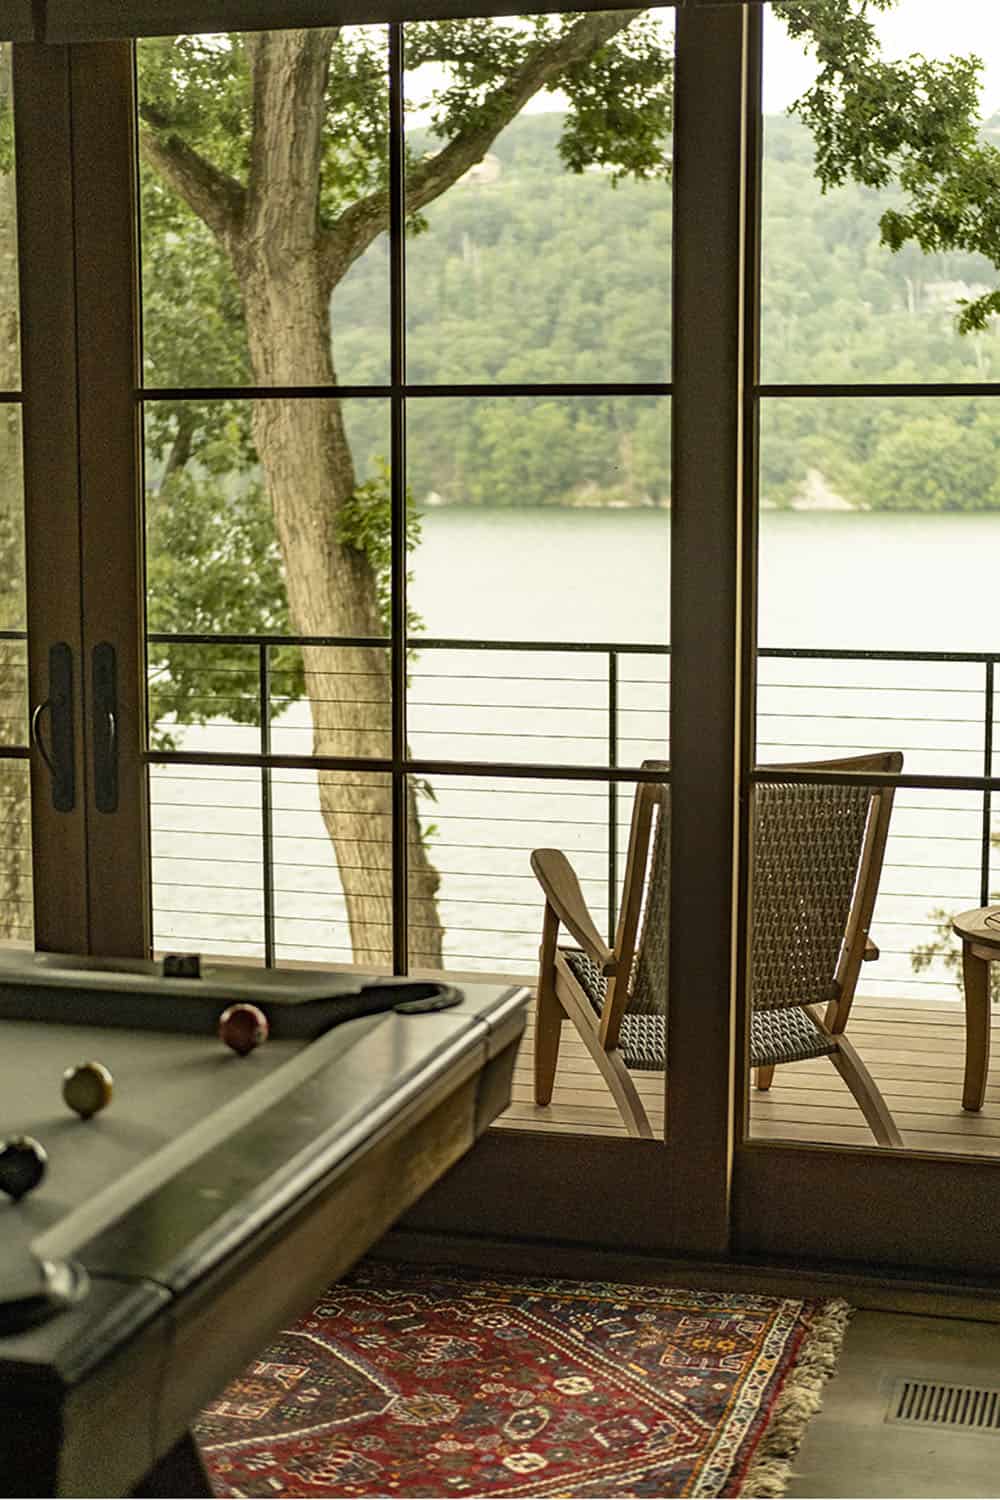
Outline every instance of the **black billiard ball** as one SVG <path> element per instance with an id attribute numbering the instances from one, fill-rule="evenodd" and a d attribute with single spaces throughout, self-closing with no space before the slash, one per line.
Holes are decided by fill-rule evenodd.
<path id="1" fill-rule="evenodd" d="M 47 1154 L 39 1142 L 30 1136 L 22 1135 L 7 1138 L 0 1143 L 0 1189 L 16 1201 L 35 1188 L 43 1178 L 46 1170 Z"/>
<path id="2" fill-rule="evenodd" d="M 266 1041 L 269 1033 L 269 1027 L 266 1015 L 258 1007 L 248 1003 L 237 1003 L 227 1008 L 218 1019 L 218 1035 L 225 1044 L 240 1055 L 246 1055 L 259 1045 Z"/>
<path id="3" fill-rule="evenodd" d="M 113 1090 L 113 1078 L 111 1072 L 100 1062 L 91 1061 L 66 1069 L 63 1075 L 62 1093 L 65 1104 L 86 1120 L 106 1107 L 111 1101 Z"/>

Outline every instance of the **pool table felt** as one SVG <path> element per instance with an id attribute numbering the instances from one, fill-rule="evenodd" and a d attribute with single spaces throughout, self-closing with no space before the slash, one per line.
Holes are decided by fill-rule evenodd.
<path id="1" fill-rule="evenodd" d="M 377 1127 L 382 1104 L 421 1083 L 452 1051 L 470 1049 L 469 1070 L 490 1046 L 491 1018 L 501 987 L 472 985 L 453 1009 L 421 1015 L 380 1014 L 346 1022 L 312 1043 L 271 1041 L 242 1058 L 211 1037 L 6 1020 L 1 1022 L 4 1096 L 0 1112 L 0 1132 L 36 1135 L 50 1155 L 44 1183 L 17 1204 L 0 1197 L 0 1274 L 16 1250 L 55 1260 L 79 1254 L 88 1269 L 109 1274 L 148 1275 L 169 1283 L 182 1280 L 190 1242 L 210 1234 L 220 1239 L 222 1217 L 245 1215 L 256 1192 L 287 1163 L 287 1148 L 322 1090 L 325 1119 L 323 1142 L 309 1142 L 316 1159 L 346 1154 Z M 63 1068 L 93 1058 L 106 1064 L 115 1076 L 115 1096 L 109 1108 L 86 1122 L 67 1109 L 60 1095 Z M 158 1222 L 156 1236 L 137 1233 L 123 1261 L 121 1225 L 126 1218 L 138 1225 L 146 1202 L 179 1193 L 184 1180 L 182 1222 Z"/>

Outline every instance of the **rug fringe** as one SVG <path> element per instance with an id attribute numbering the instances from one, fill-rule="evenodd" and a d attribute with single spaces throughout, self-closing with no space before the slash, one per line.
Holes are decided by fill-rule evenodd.
<path id="1" fill-rule="evenodd" d="M 810 1418 L 820 1409 L 824 1386 L 835 1370 L 852 1311 L 848 1303 L 837 1298 L 826 1303 L 811 1327 L 774 1409 L 772 1418 L 737 1493 L 744 1500 L 778 1500 L 783 1495 L 791 1473 L 791 1465 Z"/>

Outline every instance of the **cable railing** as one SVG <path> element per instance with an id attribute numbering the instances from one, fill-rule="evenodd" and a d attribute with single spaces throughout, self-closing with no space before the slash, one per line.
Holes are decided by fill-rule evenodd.
<path id="1" fill-rule="evenodd" d="M 384 964 L 393 931 L 391 721 L 385 641 L 151 634 L 150 767 L 155 942 L 158 948 L 191 948 L 260 961 Z M 631 808 L 630 774 L 646 759 L 669 759 L 669 646 L 646 643 L 422 639 L 412 642 L 407 694 L 407 744 L 420 835 L 411 830 L 411 866 L 425 860 L 435 874 L 411 880 L 408 919 L 411 964 L 439 961 L 459 969 L 530 975 L 535 963 L 542 903 L 528 864 L 533 847 L 562 847 L 574 862 L 591 909 L 612 935 L 616 921 Z M 765 648 L 759 652 L 757 735 L 759 766 L 894 749 L 904 751 L 906 776 L 929 783 L 898 788 L 873 932 L 883 960 L 864 971 L 863 993 L 956 998 L 957 951 L 947 931 L 952 913 L 988 902 L 998 888 L 999 830 L 989 778 L 997 776 L 995 680 L 1000 653 Z M 359 784 L 367 789 L 363 826 L 334 850 L 331 832 L 357 799 Z M 379 763 L 369 771 L 337 767 L 339 737 Z M 11 659 L 12 718 L 22 713 L 23 665 Z M 0 749 L 0 760 L 26 754 L 16 723 Z M 15 895 L 26 918 L 30 913 L 30 870 Z M 12 851 L 23 831 L 10 827 Z"/>
<path id="2" fill-rule="evenodd" d="M 182 697 L 206 722 L 179 726 L 171 703 L 172 681 L 151 682 L 154 891 L 159 946 L 207 946 L 275 961 L 380 962 L 391 945 L 392 913 L 384 896 L 393 861 L 388 761 L 391 717 L 377 670 L 352 671 L 344 642 L 228 636 L 229 677 L 205 664 L 211 691 Z M 632 800 L 627 775 L 645 760 L 669 758 L 669 646 L 652 644 L 420 639 L 411 644 L 406 731 L 423 849 L 439 880 L 434 900 L 410 886 L 410 961 L 434 951 L 433 929 L 443 927 L 441 961 L 453 968 L 529 975 L 535 965 L 541 907 L 528 859 L 535 846 L 560 846 L 572 857 L 591 907 L 614 931 Z M 898 790 L 873 934 L 884 955 L 861 990 L 885 995 L 957 996 L 948 915 L 986 902 L 997 885 L 993 799 L 985 781 L 996 774 L 994 685 L 999 653 L 764 648 L 758 653 L 758 765 L 902 749 L 906 774 L 932 783 Z M 383 806 L 369 813 L 366 831 L 335 857 L 329 831 L 359 781 L 383 787 Z M 355 744 L 360 732 L 382 764 L 370 773 L 310 767 L 317 751 L 334 759 L 340 730 Z M 310 645 L 309 696 L 325 734 L 316 739 L 294 652 Z M 151 637 L 152 646 L 212 651 L 211 636 Z M 227 754 L 256 755 L 259 765 L 225 765 Z M 156 735 L 167 735 L 174 749 L 167 758 L 156 756 Z M 245 648 L 245 658 L 233 665 L 232 647 Z"/>

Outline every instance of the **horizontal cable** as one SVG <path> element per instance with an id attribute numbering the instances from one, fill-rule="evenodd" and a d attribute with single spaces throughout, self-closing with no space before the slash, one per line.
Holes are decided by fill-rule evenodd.
<path id="1" fill-rule="evenodd" d="M 603 713 L 607 710 L 605 702 L 567 704 L 512 703 L 504 700 L 489 702 L 438 701 L 414 699 L 411 694 L 408 708 L 421 710 L 438 709 L 502 712 L 515 711 L 563 713 Z M 658 708 L 633 711 L 662 713 Z"/>
<path id="2" fill-rule="evenodd" d="M 871 744 L 844 743 L 827 741 L 813 742 L 797 742 L 786 744 L 780 740 L 760 741 L 758 747 L 768 749 L 786 749 L 790 751 L 797 751 L 801 749 L 816 750 L 825 750 L 832 749 L 837 751 L 864 752 L 872 749 Z M 958 754 L 968 755 L 977 754 L 981 755 L 981 747 L 962 747 L 912 744 L 904 747 L 906 750 L 917 753 Z"/>
<path id="3" fill-rule="evenodd" d="M 520 816 L 513 818 L 494 817 L 476 814 L 448 813 L 435 813 L 435 821 L 441 822 L 452 821 L 471 822 L 482 822 L 495 826 L 499 824 L 539 824 L 547 827 L 555 824 L 566 823 L 574 829 L 586 827 L 605 828 L 607 819 L 561 819 L 557 816 L 550 816 L 542 818 L 529 818 Z"/>
<path id="4" fill-rule="evenodd" d="M 851 714 L 839 713 L 835 715 L 791 709 L 787 713 L 773 710 L 758 712 L 758 720 L 791 720 L 797 722 L 801 720 L 816 720 L 828 722 L 857 722 L 875 724 L 891 723 L 908 724 L 943 724 L 974 725 L 981 729 L 983 721 L 981 716 L 975 718 L 940 716 L 930 716 L 916 714 L 902 715 L 878 714 Z M 981 743 L 973 748 L 981 751 Z"/>
<path id="5" fill-rule="evenodd" d="M 175 908 L 162 905 L 154 902 L 154 912 L 163 915 L 201 916 L 259 922 L 263 920 L 263 912 L 240 912 L 223 910 L 215 908 L 201 910 L 188 907 L 184 908 Z"/>
<path id="6" fill-rule="evenodd" d="M 158 878 L 154 870 L 152 885 L 154 890 L 168 888 L 187 889 L 192 890 L 225 891 L 236 893 L 256 894 L 261 887 L 254 885 L 232 885 L 215 882 L 174 881 Z M 325 894 L 304 892 L 302 894 Z"/>
<path id="7" fill-rule="evenodd" d="M 890 693 L 953 694 L 982 697 L 985 692 L 982 684 L 969 687 L 932 686 L 926 685 L 901 686 L 881 683 L 864 683 L 768 682 L 758 681 L 758 691 L 775 689 L 832 692 L 876 692 L 881 695 Z"/>

